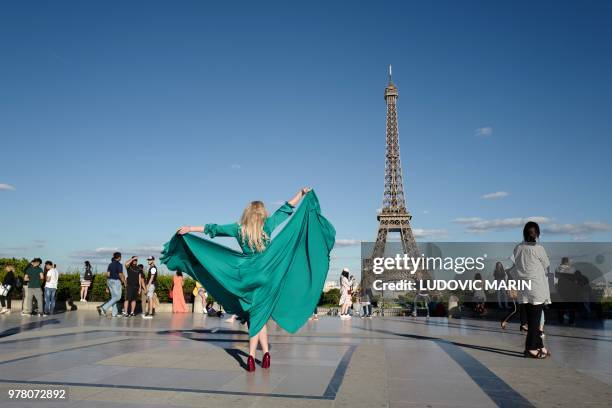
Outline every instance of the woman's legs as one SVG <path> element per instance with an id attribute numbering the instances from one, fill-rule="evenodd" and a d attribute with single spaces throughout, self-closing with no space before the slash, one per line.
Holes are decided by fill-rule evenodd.
<path id="1" fill-rule="evenodd" d="M 269 352 L 269 347 L 267 331 L 267 325 L 264 325 L 260 331 L 255 335 L 249 338 L 249 355 L 254 357 L 257 349 L 258 344 L 261 344 L 262 351 L 265 355 L 265 353 Z"/>
<path id="2" fill-rule="evenodd" d="M 259 334 L 261 333 L 257 333 L 257 334 L 249 338 L 249 355 L 253 357 L 255 357 L 255 355 L 259 341 Z"/>
<path id="3" fill-rule="evenodd" d="M 264 354 L 269 352 L 269 347 L 267 329 L 267 325 L 264 325 L 260 331 L 259 334 L 259 341 L 261 345 L 262 350 Z"/>

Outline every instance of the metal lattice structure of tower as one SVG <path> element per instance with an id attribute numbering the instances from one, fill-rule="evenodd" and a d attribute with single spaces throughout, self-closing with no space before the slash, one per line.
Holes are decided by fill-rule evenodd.
<path id="1" fill-rule="evenodd" d="M 404 279 L 422 278 L 426 271 L 416 271 L 416 276 L 406 270 L 392 271 L 387 271 L 382 275 L 375 276 L 372 272 L 372 259 L 384 257 L 389 233 L 395 232 L 399 233 L 403 253 L 411 257 L 419 257 L 418 250 L 410 222 L 412 217 L 407 209 L 404 190 L 399 141 L 397 105 L 398 89 L 392 82 L 392 70 L 389 66 L 389 79 L 384 94 L 386 105 L 386 145 L 385 178 L 383 201 L 383 205 L 377 217 L 379 224 L 378 231 L 371 258 L 363 260 L 361 288 L 370 287 L 375 279 L 380 279 L 384 281 L 396 281 Z"/>

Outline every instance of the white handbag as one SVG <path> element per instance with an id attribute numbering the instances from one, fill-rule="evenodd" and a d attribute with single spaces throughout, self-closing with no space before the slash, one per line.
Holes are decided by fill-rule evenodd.
<path id="1" fill-rule="evenodd" d="M 0 296 L 6 296 L 10 290 L 11 288 L 11 286 L 9 285 L 1 285 L 0 288 Z"/>

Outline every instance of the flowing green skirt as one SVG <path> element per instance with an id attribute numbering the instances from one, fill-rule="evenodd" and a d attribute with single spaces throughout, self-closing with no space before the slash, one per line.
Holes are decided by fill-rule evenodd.
<path id="1" fill-rule="evenodd" d="M 274 238 L 264 252 L 248 255 L 194 235 L 176 235 L 165 245 L 160 260 L 171 270 L 179 270 L 199 281 L 225 310 L 249 322 L 249 336 L 255 336 L 270 318 L 290 333 L 294 333 L 308 320 L 319 300 L 329 268 L 329 255 L 335 242 L 335 229 L 327 219 L 321 215 L 319 203 L 315 192 L 311 191 L 304 197 L 303 201 L 282 230 Z"/>

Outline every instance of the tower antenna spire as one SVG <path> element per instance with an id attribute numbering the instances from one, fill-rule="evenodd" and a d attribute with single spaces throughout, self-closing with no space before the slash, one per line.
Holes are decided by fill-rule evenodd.
<path id="1" fill-rule="evenodd" d="M 392 66 L 390 63 L 389 68 L 389 83 L 393 82 L 392 81 Z"/>

